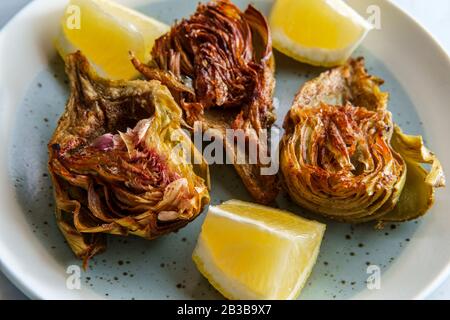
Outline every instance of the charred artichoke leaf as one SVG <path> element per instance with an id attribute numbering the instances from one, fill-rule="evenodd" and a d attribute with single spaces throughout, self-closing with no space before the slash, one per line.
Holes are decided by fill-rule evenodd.
<path id="1" fill-rule="evenodd" d="M 159 80 L 169 88 L 177 101 L 183 109 L 186 122 L 193 128 L 196 121 L 201 121 L 203 130 L 212 129 L 223 138 L 224 146 L 234 162 L 235 168 L 247 189 L 258 202 L 268 203 L 274 200 L 279 191 L 277 175 L 261 175 L 261 160 L 258 164 L 237 163 L 236 146 L 225 138 L 227 129 L 242 129 L 247 140 L 256 143 L 262 154 L 270 155 L 267 147 L 270 143 L 261 143 L 262 131 L 270 128 L 275 119 L 272 102 L 275 82 L 274 75 L 274 60 L 272 52 L 270 31 L 265 17 L 251 5 L 243 13 L 229 0 L 217 0 L 204 4 L 199 4 L 197 10 L 190 18 L 182 20 L 173 26 L 171 31 L 157 40 L 152 50 L 152 61 L 145 65 L 133 57 L 132 62 L 145 78 Z"/>
<path id="2" fill-rule="evenodd" d="M 404 134 L 401 129 L 396 124 L 391 143 L 393 147 L 405 160 L 407 167 L 407 174 L 405 186 L 402 192 L 398 202 L 394 209 L 382 217 L 380 221 L 387 221 L 398 222 L 415 219 L 423 215 L 430 209 L 434 202 L 435 196 L 435 189 L 441 187 L 445 187 L 445 177 L 442 166 L 434 153 L 427 149 L 421 136 L 416 136 Z M 430 164 L 430 169 L 426 170 L 422 164 Z"/>
<path id="3" fill-rule="evenodd" d="M 310 210 L 340 221 L 355 223 L 376 220 L 394 208 L 402 191 L 406 178 L 405 162 L 401 157 L 390 145 L 393 128 L 392 115 L 386 110 L 388 94 L 380 90 L 379 86 L 384 81 L 366 73 L 363 57 L 349 60 L 346 65 L 329 70 L 304 84 L 295 97 L 294 102 L 284 121 L 285 132 L 280 145 L 280 160 L 283 182 L 292 199 L 300 205 Z"/>
<path id="4" fill-rule="evenodd" d="M 71 92 L 66 108 L 49 143 L 49 168 L 52 178 L 56 203 L 56 217 L 58 225 L 75 254 L 86 261 L 92 256 L 105 248 L 105 233 L 121 235 L 131 234 L 151 239 L 182 227 L 195 218 L 209 201 L 208 185 L 209 179 L 207 164 L 192 143 L 187 133 L 182 130 L 182 111 L 171 95 L 169 90 L 158 81 L 110 81 L 97 76 L 81 52 L 67 56 L 66 71 L 70 80 Z"/>
<path id="5" fill-rule="evenodd" d="M 304 107 L 291 109 L 290 120 L 291 124 L 281 142 L 280 162 L 286 188 L 293 200 L 303 207 L 337 220 L 349 222 L 360 222 L 374 220 L 390 211 L 397 202 L 404 184 L 406 174 L 404 161 L 389 145 L 391 134 L 391 114 L 384 110 L 370 111 L 365 108 L 357 108 L 349 104 L 342 106 L 332 106 L 323 104 L 318 107 Z"/>
<path id="6" fill-rule="evenodd" d="M 434 200 L 434 189 L 446 184 L 441 165 L 435 155 L 426 148 L 420 136 L 410 136 L 403 134 L 399 127 L 393 123 L 391 115 L 387 108 L 388 94 L 379 90 L 383 80 L 368 74 L 365 69 L 363 58 L 349 60 L 347 64 L 324 72 L 318 77 L 304 84 L 298 93 L 284 123 L 285 133 L 281 145 L 281 169 L 287 191 L 298 204 L 313 211 L 341 221 L 356 223 L 371 221 L 378 221 L 381 228 L 383 221 L 402 221 L 412 219 L 425 213 L 431 206 Z M 432 166 L 428 172 L 421 166 L 426 163 Z"/>

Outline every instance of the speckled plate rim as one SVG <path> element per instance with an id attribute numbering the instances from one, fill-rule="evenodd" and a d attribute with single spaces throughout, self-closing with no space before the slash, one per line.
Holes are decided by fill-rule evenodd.
<path id="1" fill-rule="evenodd" d="M 9 141 L 8 134 L 13 123 L 11 112 L 23 97 L 25 90 L 35 74 L 46 64 L 51 50 L 47 48 L 41 49 L 36 56 L 27 56 L 27 73 L 32 76 L 26 77 L 18 77 L 19 72 L 7 79 L 6 74 L 17 66 L 17 70 L 22 71 L 19 65 L 25 48 L 30 45 L 38 45 L 42 39 L 34 37 L 54 37 L 55 31 L 47 27 L 50 22 L 43 26 L 39 26 L 38 31 L 26 32 L 31 30 L 27 25 L 34 26 L 33 22 L 42 21 L 42 16 L 48 15 L 51 10 L 60 10 L 64 5 L 64 1 L 36 0 L 29 4 L 16 15 L 0 32 L 0 144 L 5 147 Z M 17 215 L 13 225 L 8 225 L 8 218 L 19 209 L 15 203 L 13 190 L 8 183 L 7 159 L 5 150 L 0 156 L 0 217 L 6 218 L 0 226 L 0 268 L 11 281 L 27 296 L 34 299 L 71 299 L 75 298 L 92 299 L 97 299 L 101 296 L 86 294 L 80 296 L 66 290 L 55 290 L 52 284 L 64 282 L 64 278 L 49 273 L 50 266 L 46 267 L 41 261 L 37 261 L 33 266 L 33 261 L 23 260 L 23 255 L 17 253 L 33 250 L 45 257 L 48 253 L 41 248 L 35 243 L 25 241 L 29 227 L 24 219 Z M 397 21 L 398 24 L 408 25 L 415 38 L 427 46 L 427 54 L 439 60 L 440 68 L 450 74 L 450 60 L 447 54 L 433 37 L 415 20 L 389 1 L 379 3 L 383 8 L 387 8 L 389 13 L 402 19 Z M 439 271 L 434 272 L 430 281 L 411 292 L 400 294 L 400 298 L 415 299 L 423 299 L 436 289 L 446 278 L 450 272 L 450 257 L 445 257 L 446 261 L 438 267 Z M 44 268 L 39 279 L 33 276 L 26 268 L 31 266 Z M 7 50 L 18 53 L 15 60 L 7 59 Z M 18 238 L 14 238 L 16 230 L 21 230 L 23 234 Z M 356 6 L 362 5 L 365 1 L 358 3 L 354 0 L 350 2 Z M 450 226 L 450 221 L 441 228 L 439 232 Z M 11 241 L 15 241 L 13 249 L 8 246 Z M 444 80 L 444 85 L 450 83 L 447 76 Z M 144 1 L 134 1 L 134 5 L 151 0 Z M 358 295 L 354 298 L 365 298 L 365 295 Z M 12 65 L 5 64 L 8 60 L 13 61 Z M 440 211 L 446 212 L 443 203 Z M 375 294 L 372 298 L 384 298 Z M 10 41 L 14 39 L 19 39 L 22 41 Z M 9 91 L 4 88 L 14 88 Z M 370 1 L 376 3 L 381 1 Z"/>

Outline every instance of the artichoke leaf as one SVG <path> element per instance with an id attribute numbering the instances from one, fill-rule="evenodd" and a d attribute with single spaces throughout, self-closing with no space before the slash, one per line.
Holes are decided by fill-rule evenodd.
<path id="1" fill-rule="evenodd" d="M 244 185 L 258 203 L 271 203 L 279 193 L 278 174 L 264 174 L 265 165 L 258 156 L 255 164 L 238 160 L 236 147 L 234 141 L 226 141 L 226 129 L 242 130 L 245 136 L 245 140 L 256 145 L 261 154 L 270 155 L 270 135 L 265 134 L 264 130 L 269 130 L 275 120 L 273 105 L 273 97 L 275 86 L 275 63 L 272 51 L 270 28 L 263 14 L 251 5 L 243 12 L 229 0 L 216 0 L 203 4 L 199 4 L 195 13 L 189 17 L 176 23 L 169 32 L 156 40 L 152 50 L 152 59 L 147 65 L 132 56 L 132 62 L 137 70 L 148 80 L 157 80 L 168 87 L 175 99 L 181 107 L 186 124 L 195 130 L 195 122 L 200 122 L 200 128 L 205 131 L 210 130 L 217 133 L 217 138 L 223 140 L 223 145 Z"/>
<path id="2" fill-rule="evenodd" d="M 442 166 L 434 153 L 427 149 L 421 136 L 416 136 L 404 134 L 399 126 L 395 125 L 394 132 L 391 142 L 393 147 L 405 160 L 407 167 L 407 173 L 405 185 L 401 194 L 398 202 L 394 209 L 380 219 L 382 221 L 400 222 L 415 219 L 423 215 L 430 209 L 434 202 L 435 198 L 435 189 L 441 187 L 445 187 L 445 177 Z M 432 167 L 427 171 L 421 164 L 428 164 Z"/>
<path id="3" fill-rule="evenodd" d="M 105 248 L 106 243 L 104 234 L 121 235 L 135 235 L 151 239 L 181 228 L 197 217 L 209 201 L 207 184 L 209 180 L 206 162 L 181 128 L 183 124 L 182 111 L 173 98 L 169 90 L 158 81 L 112 81 L 100 78 L 93 70 L 84 56 L 79 52 L 67 56 L 66 69 L 70 81 L 71 93 L 64 112 L 48 145 L 49 155 L 49 169 L 54 187 L 57 223 L 74 253 L 86 263 L 88 259 Z M 195 154 L 195 163 L 184 157 L 186 152 L 176 152 L 178 145 L 182 145 L 187 152 Z M 197 175 L 195 166 L 203 175 Z"/>
<path id="4" fill-rule="evenodd" d="M 405 135 L 398 126 L 393 123 L 391 114 L 387 109 L 388 93 L 379 90 L 383 80 L 368 74 L 364 66 L 364 58 L 349 59 L 347 64 L 325 72 L 302 86 L 296 96 L 290 111 L 284 121 L 285 134 L 281 142 L 280 163 L 285 187 L 293 200 L 302 207 L 334 219 L 351 223 L 359 223 L 371 221 L 379 222 L 378 227 L 382 227 L 383 221 L 403 221 L 416 218 L 424 214 L 433 204 L 435 188 L 445 186 L 445 177 L 440 163 L 436 156 L 424 146 L 422 137 Z"/>
<path id="5" fill-rule="evenodd" d="M 385 110 L 371 111 L 362 107 L 355 107 L 350 104 L 343 106 L 323 104 L 315 107 L 296 107 L 291 109 L 285 135 L 281 142 L 280 163 L 284 179 L 285 187 L 295 202 L 310 210 L 340 221 L 355 223 L 376 220 L 393 209 L 405 182 L 405 163 L 399 154 L 390 147 L 392 122 L 390 113 Z"/>

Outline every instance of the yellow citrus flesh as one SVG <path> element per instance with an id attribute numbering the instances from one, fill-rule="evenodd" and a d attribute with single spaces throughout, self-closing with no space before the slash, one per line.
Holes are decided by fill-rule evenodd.
<path id="1" fill-rule="evenodd" d="M 152 18 L 108 0 L 71 0 L 66 9 L 65 14 L 61 22 L 61 31 L 55 45 L 62 57 L 76 50 L 81 50 L 96 67 L 101 74 L 113 79 L 129 79 L 137 76 L 137 72 L 130 62 L 129 52 L 132 51 L 141 61 L 147 61 L 150 56 L 150 52 L 155 40 L 169 30 L 168 26 Z"/>
<path id="2" fill-rule="evenodd" d="M 201 273 L 209 280 L 212 285 L 226 297 L 230 299 L 295 299 L 299 294 L 309 275 L 316 260 L 325 228 L 323 224 L 305 219 L 288 212 L 272 208 L 236 200 L 230 200 L 218 206 L 211 206 L 205 220 L 193 255 L 193 259 Z"/>
<path id="3" fill-rule="evenodd" d="M 315 65 L 330 66 L 344 63 L 364 38 L 372 26 L 342 0 L 276 0 L 271 12 L 270 19 L 274 47 L 289 56 L 300 61 Z"/>

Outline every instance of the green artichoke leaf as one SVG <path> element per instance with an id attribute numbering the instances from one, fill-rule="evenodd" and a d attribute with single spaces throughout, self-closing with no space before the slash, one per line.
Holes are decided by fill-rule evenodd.
<path id="1" fill-rule="evenodd" d="M 395 125 L 391 143 L 392 147 L 402 156 L 406 163 L 407 169 L 406 181 L 398 202 L 394 209 L 382 217 L 380 221 L 400 222 L 415 219 L 423 215 L 430 209 L 434 202 L 435 198 L 435 189 L 441 187 L 445 187 L 445 176 L 441 164 L 435 154 L 428 149 L 426 147 L 421 136 L 408 135 L 402 132 L 401 128 L 397 125 Z M 429 170 L 425 169 L 423 164 L 430 164 Z"/>

